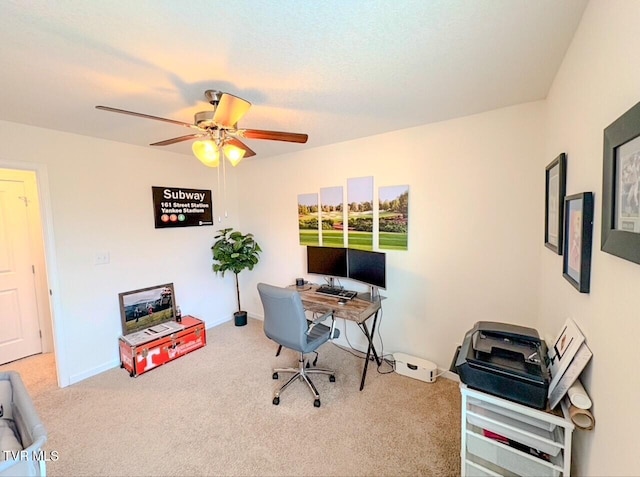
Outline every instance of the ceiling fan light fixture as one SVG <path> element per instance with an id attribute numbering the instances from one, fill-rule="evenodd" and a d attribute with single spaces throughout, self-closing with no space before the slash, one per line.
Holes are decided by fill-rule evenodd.
<path id="1" fill-rule="evenodd" d="M 231 164 L 234 168 L 243 158 L 246 152 L 245 150 L 241 148 L 231 144 L 225 144 L 223 147 L 224 154 L 227 158 Z"/>
<path id="2" fill-rule="evenodd" d="M 211 139 L 205 139 L 207 140 L 195 141 L 192 145 L 192 150 L 195 156 L 205 165 L 212 168 L 218 167 L 220 159 L 220 151 L 215 141 Z"/>
<path id="3" fill-rule="evenodd" d="M 245 157 L 251 157 L 257 154 L 241 140 L 250 139 L 278 141 L 294 143 L 307 143 L 308 134 L 254 129 L 238 129 L 238 122 L 250 108 L 251 103 L 231 94 L 216 90 L 205 90 L 205 96 L 209 103 L 213 106 L 213 110 L 202 111 L 195 113 L 193 124 L 189 123 L 107 106 L 97 105 L 96 109 L 173 124 L 191 129 L 192 133 L 152 143 L 150 146 L 167 146 L 200 138 L 205 138 L 192 144 L 192 152 L 205 166 L 214 168 L 219 166 L 222 159 L 224 165 L 225 156 L 234 168 Z"/>

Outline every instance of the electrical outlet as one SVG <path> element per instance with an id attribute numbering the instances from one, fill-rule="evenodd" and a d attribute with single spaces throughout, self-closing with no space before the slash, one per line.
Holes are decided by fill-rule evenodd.
<path id="1" fill-rule="evenodd" d="M 110 255 L 108 251 L 102 251 L 100 252 L 96 252 L 95 256 L 94 257 L 94 264 L 96 265 L 100 265 L 109 264 L 110 262 Z"/>

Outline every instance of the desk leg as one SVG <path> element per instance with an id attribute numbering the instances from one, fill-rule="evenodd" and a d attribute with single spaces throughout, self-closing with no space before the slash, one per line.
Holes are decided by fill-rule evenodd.
<path id="1" fill-rule="evenodd" d="M 382 364 L 381 358 L 379 357 L 375 348 L 373 340 L 375 335 L 375 331 L 378 315 L 377 311 L 374 316 L 372 327 L 370 334 L 365 322 L 359 323 L 361 329 L 367 338 L 369 343 L 364 365 L 362 376 L 361 380 L 360 391 L 362 391 L 364 387 L 369 362 L 372 352 L 378 365 Z"/>

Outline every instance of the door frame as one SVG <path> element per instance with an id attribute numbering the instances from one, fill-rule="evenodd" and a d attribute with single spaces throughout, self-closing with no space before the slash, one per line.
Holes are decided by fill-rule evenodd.
<path id="1" fill-rule="evenodd" d="M 64 350 L 64 324 L 62 320 L 57 318 L 63 316 L 58 290 L 59 284 L 56 259 L 52 209 L 51 205 L 48 174 L 46 165 L 38 163 L 7 161 L 0 157 L 0 168 L 34 172 L 36 177 L 36 184 L 39 204 L 46 274 L 46 281 L 48 285 L 52 335 L 57 375 L 58 387 L 67 387 L 70 383 L 66 356 Z M 39 307 L 46 304 L 38 302 Z"/>

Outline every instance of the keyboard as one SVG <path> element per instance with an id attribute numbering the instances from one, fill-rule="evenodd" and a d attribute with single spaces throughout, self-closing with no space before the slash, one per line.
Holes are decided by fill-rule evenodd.
<path id="1" fill-rule="evenodd" d="M 334 296 L 338 298 L 344 298 L 350 300 L 354 299 L 357 295 L 357 292 L 353 291 L 345 290 L 338 288 L 334 288 L 327 286 L 319 286 L 315 291 L 316 293 L 328 296 Z"/>

